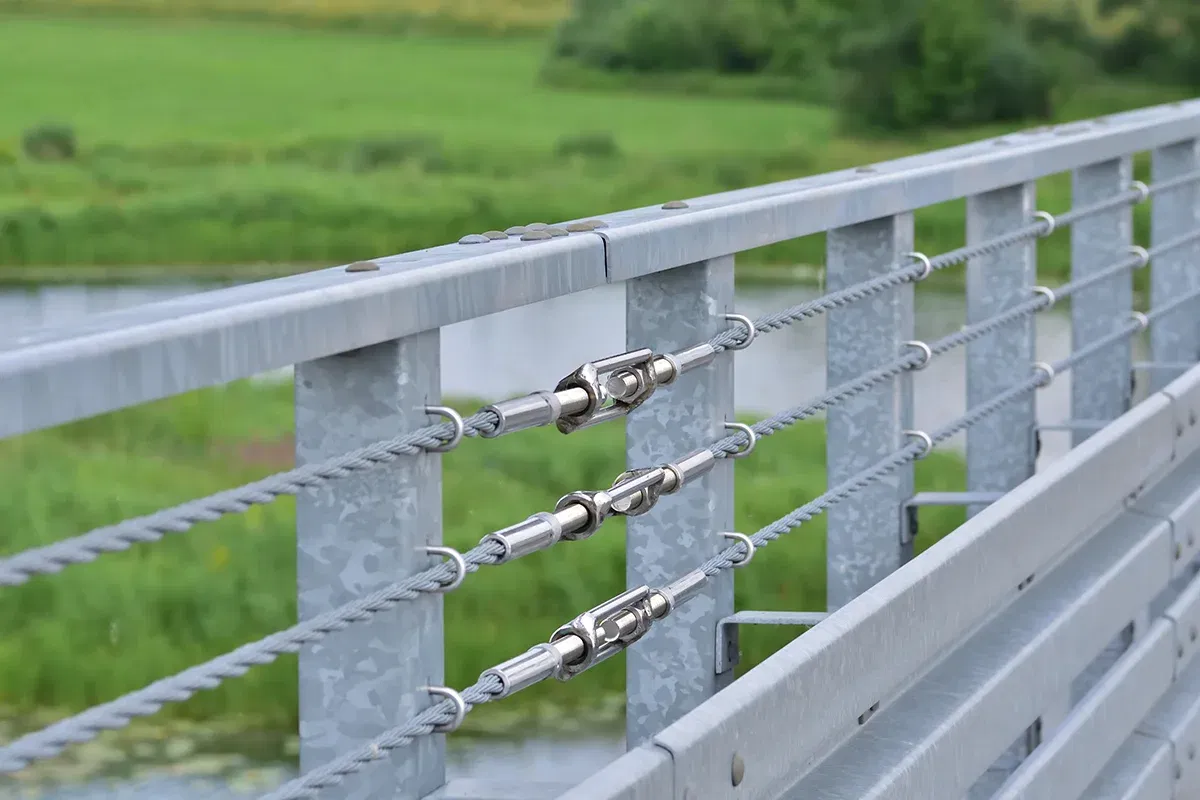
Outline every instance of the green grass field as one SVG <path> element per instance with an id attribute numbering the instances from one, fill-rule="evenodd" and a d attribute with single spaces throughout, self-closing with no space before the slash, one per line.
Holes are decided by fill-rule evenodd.
<path id="1" fill-rule="evenodd" d="M 23 712 L 46 708 L 75 709 L 101 702 L 295 622 L 294 503 L 290 498 L 174 536 L 0 592 L 0 707 Z M 290 467 L 291 386 L 238 383 L 0 443 L 0 513 L 8 532 L 1 551 L 6 555 L 235 485 Z M 446 598 L 447 679 L 454 687 L 472 683 L 482 669 L 544 640 L 556 627 L 624 587 L 623 525 L 618 518 L 588 541 L 560 546 L 502 567 L 483 569 Z M 444 459 L 445 539 L 454 546 L 469 548 L 483 535 L 546 509 L 570 489 L 606 487 L 623 468 L 622 426 L 610 424 L 566 437 L 542 428 L 494 440 L 470 440 Z M 736 464 L 737 530 L 752 532 L 825 491 L 823 426 L 812 422 L 763 440 L 754 456 Z M 775 544 L 738 575 L 737 600 L 740 608 L 815 609 L 824 608 L 824 523 L 819 517 Z M 164 713 L 202 719 L 234 714 L 269 725 L 295 729 L 295 657 L 288 657 Z M 484 723 L 556 704 L 592 704 L 623 686 L 623 659 L 615 659 L 567 685 L 549 682 L 478 716 Z M 962 466 L 955 457 L 936 455 L 916 467 L 922 489 L 961 489 Z M 747 629 L 743 646 L 751 664 L 789 639 L 787 630 Z M 923 545 L 961 521 L 955 509 L 941 509 L 923 518 Z"/>
<path id="2" fill-rule="evenodd" d="M 627 91 L 616 85 L 591 91 L 556 90 L 537 80 L 545 49 L 541 39 L 430 38 L 184 20 L 40 18 L 17 14 L 0 23 L 0 74 L 20 76 L 0 91 L 0 266 L 221 265 L 270 262 L 327 265 L 454 241 L 465 233 L 538 220 L 563 220 L 869 163 L 996 133 L 991 130 L 928 133 L 903 140 L 862 140 L 840 137 L 829 109 L 779 101 Z M 1067 102 L 1063 117 L 1087 116 L 1175 98 L 1169 90 L 1109 86 L 1083 89 Z M 74 127 L 81 151 L 73 161 L 33 162 L 22 154 L 21 137 L 30 128 L 53 121 Z M 962 202 L 918 212 L 918 246 L 932 254 L 962 242 Z M 747 256 L 746 260 L 774 263 L 821 263 L 822 237 L 811 237 Z M 1069 206 L 1065 180 L 1043 181 L 1041 206 L 1054 212 Z M 1047 278 L 1064 271 L 1064 240 L 1059 236 L 1043 253 Z"/>

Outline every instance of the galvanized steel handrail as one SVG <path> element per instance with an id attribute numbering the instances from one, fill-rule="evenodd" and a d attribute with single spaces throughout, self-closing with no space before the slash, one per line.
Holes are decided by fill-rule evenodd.
<path id="1" fill-rule="evenodd" d="M 450 322 L 518 304 L 511 293 L 463 308 L 431 312 L 422 305 L 435 290 L 453 297 L 474 279 L 484 287 L 519 274 L 523 285 L 542 284 L 521 297 L 526 302 L 672 269 L 820 230 L 843 229 L 956 197 L 1004 189 L 1056 172 L 1200 137 L 1200 101 L 1011 136 L 859 170 L 636 210 L 559 228 L 528 226 L 464 237 L 458 245 L 106 315 L 66 332 L 35 332 L 18 348 L 0 352 L 0 436 L 283 366 L 278 359 L 309 360 L 438 328 Z M 0 773 L 12 772 L 163 708 L 412 600 L 455 590 L 470 573 L 567 541 L 590 538 L 613 516 L 641 517 L 667 496 L 708 475 L 721 459 L 751 457 L 760 439 L 926 367 L 935 357 L 1006 329 L 1069 297 L 1095 290 L 1200 241 L 1200 217 L 1155 233 L 1151 246 L 1087 254 L 1090 263 L 1062 287 L 1029 286 L 1030 297 L 932 342 L 906 341 L 898 357 L 860 372 L 811 401 L 750 425 L 726 422 L 727 434 L 656 465 L 631 465 L 608 489 L 570 492 L 553 509 L 488 535 L 466 553 L 432 544 L 422 549 L 445 562 L 313 616 L 290 628 L 0 746 Z M 465 418 L 446 406 L 428 405 L 423 412 L 448 420 L 205 498 L 0 559 L 0 586 L 11 586 L 212 520 L 423 454 L 447 453 L 470 435 L 486 438 L 553 423 L 564 433 L 639 413 L 655 403 L 655 390 L 714 363 L 721 352 L 747 349 L 759 336 L 922 280 L 934 271 L 998 254 L 1071 225 L 1200 183 L 1200 167 L 1145 183 L 1135 181 L 1057 216 L 1029 209 L 1021 224 L 935 257 L 910 251 L 888 269 L 810 301 L 753 319 L 724 313 L 732 325 L 704 339 L 662 353 L 646 347 L 584 364 L 551 390 L 493 404 Z M 908 444 L 837 482 L 826 492 L 751 535 L 712 531 L 730 544 L 669 584 L 632 589 L 575 618 L 540 646 L 484 672 L 476 684 L 459 692 L 444 686 L 423 687 L 435 701 L 405 722 L 265 796 L 270 800 L 307 798 L 416 738 L 455 730 L 473 706 L 501 698 L 553 676 L 563 681 L 630 647 L 721 573 L 748 565 L 758 549 L 929 453 L 933 448 L 1049 384 L 1058 374 L 1128 341 L 1133 334 L 1200 304 L 1200 288 L 1157 297 L 1149 312 L 1076 344 L 1070 356 L 1053 363 L 1030 363 L 1033 375 L 1001 388 L 937 431 L 904 430 Z M 177 347 L 188 347 L 189 367 L 133 388 L 112 384 L 105 370 L 132 358 L 150 371 L 172 360 Z M 301 333 L 278 348 L 256 343 L 230 361 L 226 350 L 213 362 L 215 336 L 271 337 L 281 324 Z M 100 383 L 95 396 L 35 402 L 77 367 Z M 322 314 L 344 315 L 352 324 L 313 339 Z"/>

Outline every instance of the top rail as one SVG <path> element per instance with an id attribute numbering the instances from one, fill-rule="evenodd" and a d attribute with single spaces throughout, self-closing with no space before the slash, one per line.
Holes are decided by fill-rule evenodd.
<path id="1" fill-rule="evenodd" d="M 599 286 L 988 191 L 1194 137 L 1200 130 L 1200 100 L 1116 114 L 1102 119 L 1036 129 L 866 167 L 701 197 L 678 203 L 604 215 L 605 228 L 542 240 L 507 239 L 443 246 L 368 262 L 365 268 L 340 267 L 199 294 L 89 317 L 77 324 L 32 332 L 0 351 L 0 437 L 14 435 L 201 388 Z"/>

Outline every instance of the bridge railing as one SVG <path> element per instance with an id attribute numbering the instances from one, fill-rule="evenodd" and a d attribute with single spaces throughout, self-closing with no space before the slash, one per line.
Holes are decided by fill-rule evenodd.
<path id="1" fill-rule="evenodd" d="M 1191 365 L 1200 357 L 1200 101 L 1021 133 L 862 168 L 553 225 L 533 224 L 465 236 L 458 244 L 97 315 L 69 327 L 33 331 L 0 354 L 0 435 L 10 436 L 295 364 L 297 467 L 285 473 L 0 560 L 0 585 L 22 584 L 286 495 L 296 495 L 299 619 L 296 626 L 0 746 L 0 772 L 11 772 L 294 651 L 300 654 L 301 775 L 269 797 L 555 797 L 583 776 L 550 787 L 445 786 L 444 738 L 470 710 L 554 677 L 565 680 L 618 653 L 626 653 L 628 756 L 575 788 L 575 797 L 778 797 L 804 779 L 814 796 L 842 796 L 873 774 L 860 765 L 893 765 L 870 796 L 952 796 L 992 766 L 991 739 L 960 766 L 932 760 L 918 794 L 897 794 L 917 745 L 881 756 L 869 744 L 904 742 L 922 713 L 901 713 L 919 688 L 936 697 L 939 655 L 1028 652 L 1001 634 L 1046 616 L 1054 597 L 1102 609 L 1082 581 L 1138 543 L 1127 530 L 1096 532 L 1157 485 L 1187 494 L 1164 477 L 1196 447 Z M 626 516 L 627 592 L 569 620 L 553 635 L 459 689 L 443 686 L 442 598 L 478 570 L 598 535 L 613 516 Z M 441 403 L 440 329 L 453 323 L 611 283 L 625 283 L 627 352 L 564 368 L 560 383 L 463 417 Z M 625 421 L 628 469 L 608 487 L 563 487 L 564 499 L 460 552 L 443 547 L 440 467 L 464 436 L 495 437 L 553 423 L 563 432 Z M 732 470 L 776 431 L 822 413 L 826 416 L 829 491 L 755 533 L 735 531 Z M 748 427 L 733 420 L 735 354 L 773 331 L 825 315 L 828 391 Z M 763 614 L 733 606 L 733 572 L 771 554 L 757 552 L 822 512 L 827 515 L 828 609 Z M 735 312 L 734 254 L 823 231 L 827 234 L 826 295 L 753 320 Z M 913 426 L 912 376 L 943 353 L 966 347 L 967 413 L 927 432 Z M 966 264 L 967 320 L 962 329 L 928 343 L 913 336 L 913 286 L 933 272 Z M 1071 372 L 1070 432 L 1080 447 L 1039 476 L 1036 390 Z M 915 496 L 912 463 L 965 431 L 967 492 Z M 914 240 L 912 211 L 966 197 L 966 246 L 941 254 L 923 254 Z M 760 667 L 734 682 L 739 625 L 763 623 L 816 626 Z M 997 723 L 993 737 L 1019 718 L 1028 730 L 1011 752 L 1035 765 L 1039 732 L 1075 707 L 1059 681 Z M 973 519 L 930 553 L 912 559 L 917 507 L 964 504 Z M 1035 353 L 1035 316 L 1067 297 L 1071 302 L 1072 353 L 1049 364 Z M 1071 237 L 1071 277 L 1064 286 L 1037 285 L 1037 241 L 1055 235 Z M 1071 171 L 1074 206 L 1057 217 L 1036 209 L 1035 181 Z M 1172 541 L 1175 562 L 1190 563 L 1196 544 L 1169 524 L 1139 530 L 1147 547 Z M 1133 593 L 1094 630 L 1119 632 L 1157 595 Z M 1025 675 L 1054 673 L 1057 655 L 1095 643 L 1063 635 Z M 1135 314 L 1132 273 L 1150 269 L 1150 310 Z M 1151 240 L 1134 244 L 1131 208 L 1151 203 Z M 1148 377 L 1152 397 L 1132 410 L 1134 366 Z M 1133 181 L 1132 155 L 1152 152 L 1152 180 Z M 1148 327 L 1151 361 L 1134 365 L 1131 341 Z M 1169 563 L 1143 586 L 1148 589 L 1183 574 Z M 959 746 L 935 736 L 926 749 L 944 754 Z"/>

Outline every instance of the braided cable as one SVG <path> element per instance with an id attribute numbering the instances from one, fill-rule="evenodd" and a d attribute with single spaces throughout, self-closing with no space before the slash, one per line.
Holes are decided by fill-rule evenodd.
<path id="1" fill-rule="evenodd" d="M 414 456 L 445 445 L 455 434 L 451 423 L 439 423 L 314 464 L 302 466 L 232 489 L 110 526 L 106 526 L 47 546 L 30 549 L 0 561 L 0 587 L 24 584 L 35 574 L 54 574 L 69 565 L 91 562 L 104 553 L 128 550 L 134 544 L 157 541 L 169 534 L 186 532 L 199 523 L 214 521 L 225 515 L 246 512 L 251 506 L 269 504 L 282 495 L 295 495 L 306 489 L 394 462 L 402 456 Z M 465 435 L 475 436 L 494 431 L 499 420 L 494 413 L 483 411 L 464 419 Z"/>
<path id="2" fill-rule="evenodd" d="M 408 744 L 417 738 L 434 734 L 437 726 L 450 723 L 454 716 L 454 704 L 447 700 L 442 700 L 401 725 L 388 730 L 365 744 L 285 784 L 260 798 L 260 800 L 301 800 L 315 796 L 321 789 L 340 784 L 345 777 L 358 772 L 367 765 L 382 758 L 385 754 Z M 477 705 L 491 701 L 502 693 L 503 687 L 499 679 L 493 675 L 488 675 L 460 693 L 466 704 L 464 712 L 468 713 Z"/>
<path id="3" fill-rule="evenodd" d="M 158 541 L 168 534 L 186 532 L 199 523 L 214 521 L 228 514 L 243 513 L 252 506 L 270 504 L 280 497 L 394 462 L 402 456 L 414 456 L 442 448 L 454 438 L 454 427 L 449 423 L 439 423 L 314 464 L 279 473 L 251 483 L 113 525 L 102 527 L 46 546 L 33 548 L 0 560 L 0 586 L 22 585 L 38 574 L 56 574 L 69 565 L 91 562 L 104 553 L 125 551 L 136 544 Z M 922 277 L 924 263 L 915 263 L 796 306 L 760 317 L 754 324 L 757 331 L 769 333 Z M 1106 200 L 1066 212 L 1053 223 L 1044 219 L 981 243 L 966 246 L 929 259 L 931 269 L 939 270 L 1051 233 L 1057 225 L 1067 224 L 1141 197 L 1139 190 L 1129 190 Z M 483 409 L 464 419 L 464 434 L 471 437 L 494 433 L 500 420 L 491 410 Z M 716 335 L 708 341 L 719 353 L 745 341 L 747 331 L 738 325 Z"/>
<path id="4" fill-rule="evenodd" d="M 57 755 L 66 745 L 89 740 L 103 730 L 121 728 L 136 717 L 156 713 L 164 704 L 186 700 L 202 689 L 215 688 L 224 678 L 239 676 L 254 666 L 269 663 L 285 652 L 295 652 L 299 647 L 423 593 L 438 592 L 455 579 L 454 567 L 441 563 L 379 591 L 293 627 L 219 657 L 25 737 L 0 750 L 0 772 L 13 771 L 32 761 Z M 770 436 L 922 364 L 923 354 L 912 352 L 835 388 L 807 404 L 778 413 L 751 426 L 758 436 Z M 1048 299 L 1039 296 L 992 318 L 943 337 L 930 345 L 931 354 L 939 355 L 975 340 L 1049 305 Z M 498 543 L 487 540 L 462 555 L 469 573 L 498 562 L 503 550 Z M 745 435 L 737 432 L 712 444 L 709 449 L 719 459 L 743 450 Z M 1128 266 L 1129 257 L 1102 271 L 1060 288 L 1060 294 L 1065 296 Z M 1109 343 L 1106 339 L 1074 353 L 1072 359 L 1082 358 Z M 1165 313 L 1193 299 L 1185 295 L 1154 313 Z M 727 550 L 736 561 L 739 544 Z"/>
<path id="5" fill-rule="evenodd" d="M 42 730 L 23 736 L 0 748 L 0 773 L 16 772 L 32 762 L 56 756 L 69 745 L 89 741 L 103 731 L 122 728 L 135 718 L 154 714 L 167 704 L 185 701 L 200 691 L 216 688 L 226 679 L 243 675 L 254 667 L 274 662 L 281 654 L 297 652 L 303 645 L 315 643 L 333 633 L 427 592 L 437 592 L 456 578 L 454 565 L 443 563 L 325 613 L 154 683 L 116 699 L 55 723 Z M 503 552 L 500 544 L 484 542 L 462 555 L 469 572 L 474 572 L 483 564 L 494 564 Z"/>
<path id="6" fill-rule="evenodd" d="M 401 726 L 387 731 L 363 747 L 295 779 L 274 792 L 262 796 L 259 800 L 302 800 L 314 796 L 319 789 L 340 781 L 342 776 L 359 770 L 384 752 L 407 744 L 417 736 L 430 734 L 437 720 L 426 717 L 435 709 L 430 709 Z M 928 450 L 923 442 L 915 442 L 905 447 L 761 529 L 750 537 L 756 548 L 763 547 L 880 480 L 901 467 L 926 455 Z M 991 400 L 973 409 L 929 437 L 933 445 L 941 444 L 995 413 L 1009 403 L 1046 384 L 1046 377 L 1037 375 L 1007 390 Z M 1140 329 L 1140 324 L 1126 326 L 1053 365 L 1055 372 L 1064 371 L 1085 358 Z M 744 559 L 743 545 L 737 542 L 703 563 L 700 568 L 709 577 L 739 565 Z M 452 706 L 447 701 L 437 706 L 443 717 L 449 717 Z M 467 692 L 479 691 L 479 683 L 462 693 L 468 704 Z"/>

